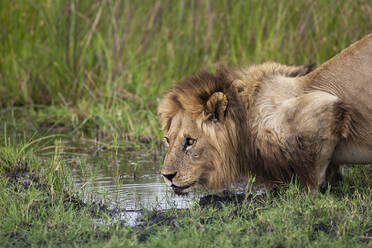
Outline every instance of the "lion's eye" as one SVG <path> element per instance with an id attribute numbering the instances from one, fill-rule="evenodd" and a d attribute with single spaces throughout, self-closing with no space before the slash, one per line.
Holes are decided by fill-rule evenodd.
<path id="1" fill-rule="evenodd" d="M 190 138 L 186 138 L 186 145 L 189 146 L 193 145 L 195 143 L 195 139 Z"/>
<path id="2" fill-rule="evenodd" d="M 192 147 L 192 145 L 194 145 L 196 141 L 197 140 L 189 137 L 186 137 L 183 142 L 182 145 L 183 143 L 183 148 L 181 148 L 185 151 L 186 151 Z"/>
<path id="3" fill-rule="evenodd" d="M 168 137 L 164 137 L 166 144 L 169 145 L 169 138 Z"/>

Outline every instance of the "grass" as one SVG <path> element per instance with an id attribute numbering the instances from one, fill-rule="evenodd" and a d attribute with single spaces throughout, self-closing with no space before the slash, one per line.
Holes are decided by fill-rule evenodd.
<path id="1" fill-rule="evenodd" d="M 322 63 L 336 53 L 372 30 L 370 19 L 372 9 L 368 0 L 326 1 L 271 1 L 263 4 L 261 0 L 243 1 L 144 1 L 122 1 L 102 0 L 93 2 L 84 0 L 34 1 L 22 1 L 0 0 L 0 7 L 0 82 L 0 105 L 6 108 L 21 106 L 39 113 L 37 120 L 63 120 L 67 125 L 75 127 L 90 122 L 109 132 L 118 133 L 120 137 L 138 137 L 142 135 L 152 137 L 159 134 L 155 113 L 158 97 L 175 81 L 202 68 L 213 69 L 217 62 L 240 66 L 272 60 L 288 64 Z"/>
<path id="2" fill-rule="evenodd" d="M 372 31 L 372 8 L 368 0 L 322 1 L 253 1 L 142 0 L 130 1 L 46 0 L 22 1 L 0 0 L 0 216 L 0 246 L 20 246 L 155 247 L 215 247 L 249 246 L 264 247 L 371 247 L 372 224 L 370 167 L 352 167 L 341 185 L 324 194 L 312 195 L 301 192 L 296 185 L 290 185 L 275 196 L 271 194 L 255 201 L 248 201 L 242 204 L 225 206 L 221 209 L 195 207 L 183 213 L 167 212 L 163 221 L 136 229 L 116 224 L 96 225 L 91 216 L 98 216 L 108 221 L 112 218 L 103 211 L 91 212 L 91 206 L 80 201 L 73 189 L 70 172 L 60 151 L 67 148 L 59 140 L 67 137 L 101 144 L 108 150 L 156 148 L 162 136 L 156 117 L 157 102 L 162 93 L 179 79 L 202 68 L 213 70 L 219 61 L 236 67 L 271 60 L 289 64 L 320 64 L 353 42 Z M 47 147 L 55 147 L 48 157 L 43 156 Z"/>
<path id="3" fill-rule="evenodd" d="M 372 220 L 371 191 L 371 183 L 368 175 L 372 172 L 370 167 L 349 169 L 342 184 L 324 194 L 306 194 L 296 184 L 292 184 L 278 192 L 253 199 L 248 198 L 240 204 L 225 204 L 220 208 L 195 206 L 188 210 L 179 211 L 171 210 L 164 212 L 149 212 L 143 226 L 131 227 L 116 223 L 112 223 L 110 214 L 99 208 L 93 208 L 90 203 L 86 204 L 79 199 L 73 190 L 70 167 L 63 166 L 64 162 L 58 151 L 48 159 L 41 159 L 38 155 L 42 147 L 37 142 L 24 144 L 18 142 L 17 144 L 5 143 L 0 150 L 0 212 L 2 220 L 0 224 L 0 246 L 5 247 L 42 247 L 60 246 L 97 247 L 213 247 L 218 246 L 227 247 L 367 247 L 371 245 Z M 103 224 L 94 223 L 93 217 L 102 219 Z"/>

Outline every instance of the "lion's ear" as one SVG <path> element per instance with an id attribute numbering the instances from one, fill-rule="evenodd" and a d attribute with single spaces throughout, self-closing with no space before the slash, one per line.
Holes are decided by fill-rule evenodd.
<path id="1" fill-rule="evenodd" d="M 221 92 L 216 92 L 211 95 L 206 104 L 206 113 L 210 116 L 209 118 L 214 122 L 220 122 L 224 120 L 228 104 L 228 101 L 226 95 Z"/>

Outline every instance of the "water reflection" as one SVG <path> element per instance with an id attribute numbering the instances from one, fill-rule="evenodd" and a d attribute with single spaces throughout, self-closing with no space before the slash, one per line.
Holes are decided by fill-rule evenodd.
<path id="1" fill-rule="evenodd" d="M 111 205 L 124 210 L 130 210 L 155 209 L 182 208 L 188 208 L 193 201 L 191 197 L 183 197 L 177 196 L 169 190 L 168 186 L 163 181 L 159 175 L 143 175 L 136 179 L 130 178 L 117 181 L 110 176 L 105 175 L 103 171 L 98 172 L 98 175 L 94 177 L 82 177 L 79 170 L 73 170 L 74 175 L 73 178 L 75 186 L 82 192 L 85 199 L 93 198 L 96 200 L 103 200 L 106 204 Z"/>
<path id="2" fill-rule="evenodd" d="M 142 213 L 144 209 L 154 209 L 187 208 L 196 201 L 196 195 L 182 196 L 176 196 L 164 182 L 158 172 L 161 162 L 158 158 L 161 156 L 155 156 L 151 153 L 131 151 L 124 152 L 116 152 L 82 153 L 74 156 L 67 160 L 68 164 L 72 167 L 73 177 L 73 182 L 76 188 L 81 194 L 84 200 L 88 201 L 92 199 L 97 202 L 103 202 L 107 206 L 122 210 L 118 218 L 125 218 L 132 222 Z"/>

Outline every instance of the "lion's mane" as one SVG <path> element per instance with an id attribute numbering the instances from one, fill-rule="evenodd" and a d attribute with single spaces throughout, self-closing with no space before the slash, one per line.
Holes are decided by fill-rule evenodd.
<path id="1" fill-rule="evenodd" d="M 289 141 L 284 142 L 270 132 L 266 133 L 265 139 L 260 138 L 257 132 L 259 125 L 254 117 L 255 113 L 250 109 L 256 95 L 260 90 L 260 83 L 264 77 L 268 77 L 272 74 L 281 74 L 293 77 L 304 75 L 310 71 L 312 67 L 303 67 L 295 69 L 274 63 L 267 63 L 262 65 L 250 67 L 249 72 L 245 72 L 239 69 L 228 69 L 224 67 L 218 68 L 215 74 L 203 71 L 193 76 L 185 78 L 167 92 L 160 103 L 158 110 L 160 121 L 164 130 L 168 130 L 173 117 L 180 111 L 184 111 L 192 115 L 215 149 L 212 156 L 208 158 L 214 165 L 219 177 L 211 179 L 215 188 L 228 187 L 242 178 L 252 175 L 256 175 L 256 181 L 269 185 L 277 185 L 289 181 L 296 175 L 304 186 L 317 184 L 312 176 L 314 158 L 317 154 L 318 147 L 316 143 L 309 144 L 303 141 L 301 137 L 293 135 Z M 208 99 L 216 92 L 222 92 L 226 97 L 228 101 L 225 117 L 222 123 L 212 122 L 213 114 L 206 111 Z"/>

